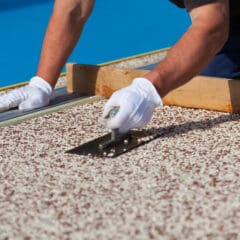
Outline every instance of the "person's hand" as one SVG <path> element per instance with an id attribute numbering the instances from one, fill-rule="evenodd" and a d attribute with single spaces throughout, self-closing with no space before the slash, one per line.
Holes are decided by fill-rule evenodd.
<path id="1" fill-rule="evenodd" d="M 107 128 L 112 129 L 118 129 L 119 132 L 126 132 L 130 129 L 135 128 L 141 128 L 147 124 L 150 121 L 155 108 L 155 107 L 163 105 L 161 98 L 157 92 L 154 86 L 150 81 L 145 78 L 135 78 L 131 85 L 115 92 L 107 102 L 104 108 L 103 115 L 103 121 Z M 119 110 L 116 115 L 112 118 L 108 118 L 108 115 L 112 108 L 115 108 L 119 106 Z"/>
<path id="2" fill-rule="evenodd" d="M 19 110 L 24 111 L 26 111 L 42 107 L 48 105 L 52 96 L 53 90 L 49 83 L 43 79 L 37 76 L 34 76 L 30 81 L 28 85 L 10 91 L 2 95 L 0 95 L 0 112 L 5 111 L 7 110 L 18 106 Z"/>

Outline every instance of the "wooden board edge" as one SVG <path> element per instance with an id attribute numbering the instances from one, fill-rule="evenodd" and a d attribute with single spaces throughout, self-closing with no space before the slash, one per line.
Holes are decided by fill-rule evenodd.
<path id="1" fill-rule="evenodd" d="M 212 77 L 196 76 L 187 83 L 175 89 L 167 94 L 163 99 L 164 105 L 172 105 L 191 108 L 197 108 L 227 112 L 240 112 L 240 81 L 231 79 Z M 78 64 L 71 63 L 67 65 L 67 88 L 69 92 L 77 92 L 103 96 L 107 98 L 110 97 L 113 92 L 130 84 L 134 78 L 143 76 L 150 70 L 128 69 L 119 68 L 108 66 L 101 66 Z"/>

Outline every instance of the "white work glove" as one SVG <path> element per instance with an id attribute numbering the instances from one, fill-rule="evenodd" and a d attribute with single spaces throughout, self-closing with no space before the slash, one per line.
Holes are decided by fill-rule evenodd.
<path id="1" fill-rule="evenodd" d="M 7 110 L 18 106 L 19 110 L 24 111 L 26 111 L 42 107 L 48 105 L 52 96 L 53 90 L 49 83 L 43 79 L 37 76 L 34 76 L 30 81 L 28 85 L 10 91 L 2 95 L 0 95 L 0 112 L 5 111 Z"/>
<path id="2" fill-rule="evenodd" d="M 153 114 L 155 107 L 163 105 L 161 98 L 157 92 L 155 87 L 150 81 L 145 78 L 135 78 L 131 85 L 115 92 L 107 102 L 104 108 L 103 115 L 104 123 L 108 129 L 118 129 L 118 131 L 122 133 L 126 132 L 130 129 L 135 128 L 142 128 L 150 121 Z M 107 118 L 109 113 L 111 109 L 119 106 L 119 110 L 116 115 L 112 118 Z"/>

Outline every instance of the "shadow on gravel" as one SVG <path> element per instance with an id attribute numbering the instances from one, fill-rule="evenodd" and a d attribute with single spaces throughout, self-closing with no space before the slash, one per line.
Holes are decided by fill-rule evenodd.
<path id="1" fill-rule="evenodd" d="M 177 135 L 179 135 L 190 132 L 191 131 L 198 130 L 202 130 L 204 131 L 212 128 L 220 124 L 228 122 L 236 121 L 240 120 L 240 115 L 238 114 L 228 114 L 230 115 L 226 115 L 211 119 L 196 121 L 187 122 L 182 124 L 171 125 L 166 127 L 156 128 L 152 128 L 145 130 L 143 130 L 144 132 L 145 137 L 151 137 L 148 142 L 149 142 L 157 138 L 169 137 L 173 137 Z"/>

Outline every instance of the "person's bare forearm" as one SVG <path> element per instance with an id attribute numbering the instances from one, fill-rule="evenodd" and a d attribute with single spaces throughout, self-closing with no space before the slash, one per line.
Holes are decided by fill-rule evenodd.
<path id="1" fill-rule="evenodd" d="M 54 87 L 60 74 L 61 70 L 76 44 L 79 38 L 87 18 L 90 13 L 93 6 L 94 2 L 93 0 L 83 0 L 84 3 L 81 3 L 81 0 L 69 0 L 67 3 L 61 0 L 56 0 L 53 13 L 49 22 L 43 44 L 38 68 L 37 75 L 49 82 L 52 87 Z"/>
<path id="2" fill-rule="evenodd" d="M 189 30 L 182 38 L 169 52 L 167 56 L 155 69 L 148 73 L 145 77 L 152 81 L 156 87 L 158 91 L 162 97 L 166 95 L 169 91 L 185 83 L 201 71 L 220 49 L 218 49 L 219 44 L 216 44 L 212 38 L 199 34 L 197 30 L 193 29 L 189 29 Z"/>
<path id="3" fill-rule="evenodd" d="M 202 24 L 202 21 L 193 21 L 192 26 L 188 30 L 176 44 L 169 52 L 166 58 L 151 71 L 144 76 L 148 79 L 153 83 L 162 97 L 166 95 L 168 92 L 190 80 L 193 76 L 197 75 L 210 61 L 215 55 L 222 47 L 227 39 L 228 31 L 228 24 L 226 21 L 223 25 L 227 27 L 222 28 L 223 24 L 219 20 L 219 26 L 217 23 L 212 29 L 211 26 Z"/>

